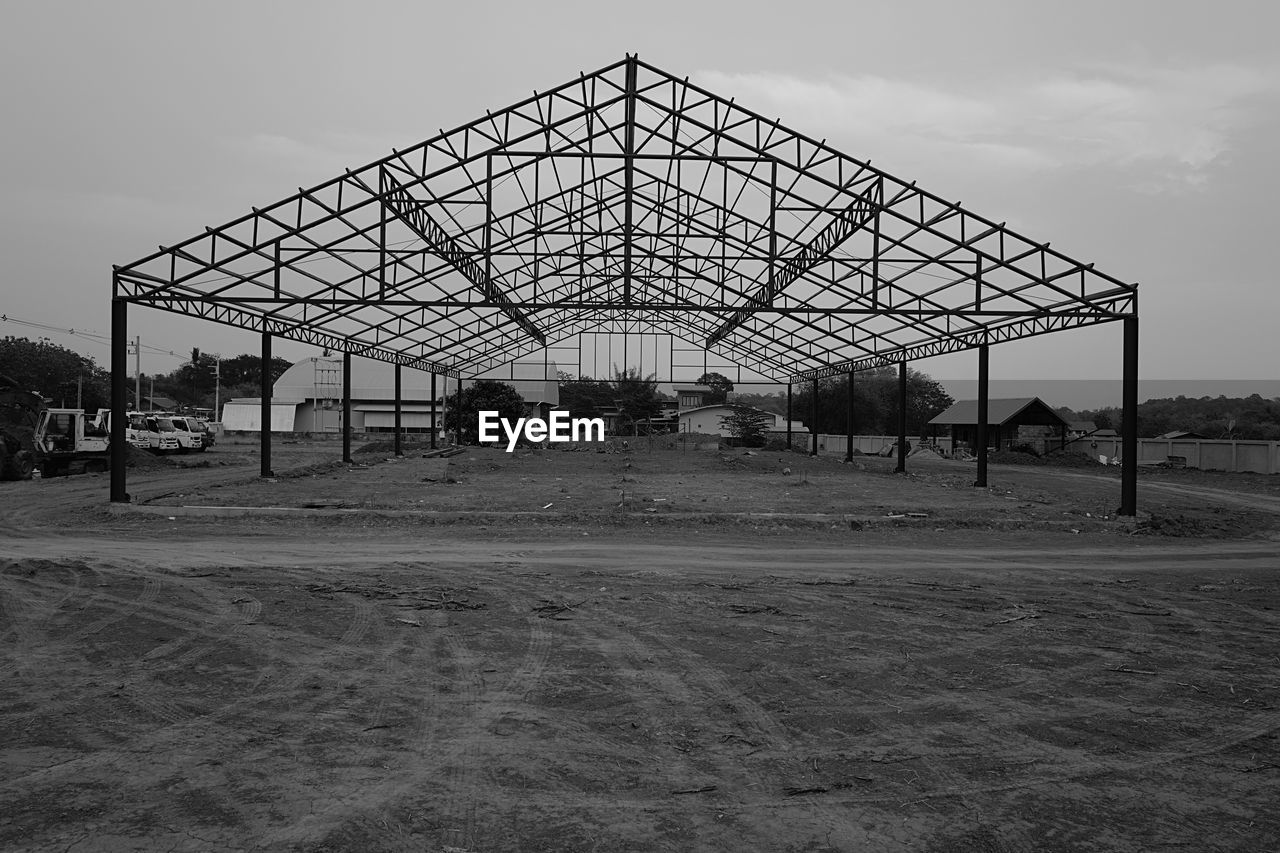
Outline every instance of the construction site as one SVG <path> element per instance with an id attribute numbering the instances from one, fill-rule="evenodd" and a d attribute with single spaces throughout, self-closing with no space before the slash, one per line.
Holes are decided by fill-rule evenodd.
<path id="1" fill-rule="evenodd" d="M 1280 477 L 1170 465 L 1174 439 L 1145 452 L 1137 436 L 1138 287 L 659 68 L 631 56 L 276 202 L 245 199 L 249 214 L 111 270 L 112 406 L 92 416 L 47 409 L 10 388 L 0 483 L 0 765 L 0 848 L 25 850 L 846 851 L 1264 850 L 1280 845 L 1280 699 L 1276 694 Z M 788 411 L 760 448 L 692 430 L 596 440 L 477 444 L 437 430 L 435 401 L 474 379 L 518 377 L 517 364 L 589 375 L 603 362 L 680 387 L 715 369 L 740 382 L 785 385 Z M 201 438 L 201 424 L 131 411 L 127 394 L 130 323 L 159 309 L 257 334 L 265 368 L 281 338 L 325 350 L 326 393 L 281 400 L 264 368 L 259 398 L 234 405 L 241 433 Z M 1013 465 L 987 387 L 1000 344 L 1105 324 L 1113 327 L 1125 418 L 1103 463 L 1066 455 Z M 971 353 L 978 399 L 949 421 L 951 447 L 908 435 L 908 366 L 945 353 Z M 860 450 L 852 389 L 862 373 L 889 369 L 897 379 L 898 432 Z M 818 436 L 818 382 L 848 382 L 847 436 Z M 391 387 L 353 412 L 351 379 L 361 361 L 390 365 Z M 811 389 L 809 413 L 792 405 L 793 389 Z M 411 370 L 429 407 L 404 390 Z"/>

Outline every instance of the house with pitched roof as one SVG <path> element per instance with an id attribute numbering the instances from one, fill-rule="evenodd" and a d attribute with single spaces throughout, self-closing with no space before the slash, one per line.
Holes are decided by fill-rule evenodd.
<path id="1" fill-rule="evenodd" d="M 1065 446 L 1069 424 L 1063 417 L 1037 397 L 988 400 L 986 424 L 986 439 L 988 447 L 997 450 L 1006 450 L 1016 446 L 1028 445 L 1040 453 Z M 971 451 L 976 449 L 978 414 L 978 400 L 964 400 L 956 403 L 929 421 L 935 442 L 944 431 L 949 433 L 951 450 L 964 446 Z"/>

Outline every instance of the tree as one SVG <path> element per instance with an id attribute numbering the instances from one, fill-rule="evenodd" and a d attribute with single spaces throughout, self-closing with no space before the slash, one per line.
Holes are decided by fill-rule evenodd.
<path id="1" fill-rule="evenodd" d="M 637 367 L 618 370 L 615 365 L 615 378 L 613 384 L 615 399 L 620 410 L 615 433 L 621 435 L 632 433 L 635 429 L 635 424 L 655 417 L 661 410 L 661 399 L 657 390 L 656 374 L 642 375 Z"/>
<path id="2" fill-rule="evenodd" d="M 46 340 L 34 341 L 24 338 L 7 336 L 0 340 L 0 374 L 8 375 L 21 388 L 36 392 L 54 401 L 55 406 L 74 407 L 78 396 L 82 407 L 90 411 L 109 406 L 110 398 L 110 373 L 97 366 L 94 360 Z"/>
<path id="3" fill-rule="evenodd" d="M 734 386 L 731 380 L 717 372 L 706 372 L 697 380 L 697 384 L 708 386 L 713 392 L 705 397 L 704 404 L 709 405 L 726 402 L 728 394 L 733 391 Z"/>
<path id="4" fill-rule="evenodd" d="M 224 387 L 231 387 L 246 385 L 256 387 L 260 385 L 261 375 L 261 355 L 245 353 L 231 358 L 222 359 L 220 366 L 221 380 Z M 271 361 L 271 379 L 274 383 L 292 364 L 288 359 L 273 357 Z M 245 396 L 255 396 L 257 392 L 255 391 Z"/>
<path id="5" fill-rule="evenodd" d="M 898 381 L 896 368 L 888 367 L 857 372 L 854 385 L 855 431 L 859 434 L 893 435 L 898 431 Z M 908 370 L 907 433 L 924 436 L 928 421 L 955 402 L 938 382 L 926 374 Z M 848 386 L 846 377 L 834 377 L 818 381 L 818 433 L 842 434 L 847 430 Z M 812 383 L 803 383 L 794 401 L 793 418 L 804 422 L 808 427 L 812 409 Z"/>
<path id="6" fill-rule="evenodd" d="M 612 383 L 587 377 L 575 379 L 573 374 L 562 371 L 558 372 L 559 384 L 560 405 L 574 417 L 600 417 L 604 408 L 616 405 L 614 388 Z"/>
<path id="7" fill-rule="evenodd" d="M 775 394 L 747 393 L 739 392 L 735 397 L 735 402 L 739 404 L 749 406 L 769 412 L 785 416 L 787 412 L 787 400 L 785 394 Z"/>
<path id="8" fill-rule="evenodd" d="M 745 446 L 752 447 L 763 446 L 769 430 L 776 422 L 771 414 L 744 405 L 733 405 L 729 413 L 720 418 L 720 427 Z"/>
<path id="9" fill-rule="evenodd" d="M 194 347 L 192 352 L 193 360 L 183 364 L 168 374 L 159 374 L 153 377 L 155 395 L 169 397 L 184 406 L 211 407 L 215 399 L 214 386 L 218 374 L 223 400 L 238 397 L 253 397 L 259 395 L 261 382 L 261 357 L 257 354 L 244 354 L 222 360 L 215 354 L 207 354 Z M 273 356 L 270 363 L 270 380 L 273 384 L 293 363 L 287 359 Z"/>
<path id="10" fill-rule="evenodd" d="M 496 411 L 499 417 L 507 419 L 514 425 L 515 421 L 523 416 L 525 407 L 524 402 L 514 387 L 506 383 L 488 380 L 479 380 L 472 385 L 457 392 L 449 398 L 443 424 L 445 432 L 455 432 L 460 422 L 463 443 L 479 443 L 479 423 L 478 412 L 483 411 Z M 505 436 L 500 436 L 500 443 L 505 444 Z"/>
<path id="11" fill-rule="evenodd" d="M 1119 422 L 1118 410 L 1110 408 L 1102 408 L 1095 410 L 1081 410 L 1078 414 L 1080 420 L 1093 422 L 1096 429 L 1103 430 L 1117 429 Z"/>

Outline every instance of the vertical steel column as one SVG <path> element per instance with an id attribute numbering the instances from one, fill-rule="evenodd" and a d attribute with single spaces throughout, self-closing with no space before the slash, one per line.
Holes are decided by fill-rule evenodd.
<path id="1" fill-rule="evenodd" d="M 353 462 L 351 453 L 352 433 L 351 420 L 352 416 L 351 397 L 351 368 L 352 360 L 350 351 L 346 350 L 343 354 L 343 400 L 342 423 L 342 443 L 343 461 L 349 463 Z"/>
<path id="2" fill-rule="evenodd" d="M 847 444 L 845 462 L 853 462 L 853 447 L 855 414 L 854 397 L 854 370 L 850 368 L 847 379 L 847 408 L 846 412 Z"/>
<path id="3" fill-rule="evenodd" d="M 810 456 L 818 456 L 818 433 L 817 429 L 818 409 L 818 399 L 819 379 L 812 379 L 811 398 L 810 437 L 811 441 Z"/>
<path id="4" fill-rule="evenodd" d="M 626 60 L 625 83 L 624 170 L 624 214 L 623 231 L 624 235 L 623 280 L 623 304 L 629 304 L 632 298 L 634 215 L 633 209 L 634 189 L 634 168 L 637 86 L 637 63 L 635 57 L 628 55 Z M 624 355 L 624 370 L 626 365 Z"/>
<path id="5" fill-rule="evenodd" d="M 394 443 L 394 456 L 403 456 L 401 435 L 402 431 L 402 364 L 396 363 L 394 370 L 394 393 L 395 397 L 394 428 L 395 434 Z"/>
<path id="6" fill-rule="evenodd" d="M 978 349 L 978 394 L 976 420 L 975 450 L 977 457 L 977 476 L 974 487 L 987 487 L 988 461 L 987 449 L 988 445 L 987 426 L 989 414 L 989 345 L 983 342 Z"/>
<path id="7" fill-rule="evenodd" d="M 786 442 L 788 451 L 793 449 L 793 430 L 792 426 L 793 412 L 793 385 L 789 382 L 787 386 L 787 404 L 786 415 L 787 419 L 786 432 Z"/>
<path id="8" fill-rule="evenodd" d="M 1138 319 L 1136 315 L 1123 319 L 1123 371 L 1121 461 L 1121 504 L 1117 514 L 1124 516 L 1135 516 L 1137 511 L 1137 416 L 1138 394 Z"/>
<path id="9" fill-rule="evenodd" d="M 431 374 L 431 415 L 430 446 L 432 450 L 437 449 L 437 424 L 439 420 L 439 413 L 437 393 L 437 374 L 433 371 Z"/>
<path id="10" fill-rule="evenodd" d="M 907 415 L 907 363 L 903 360 L 899 365 L 898 388 L 898 440 L 896 473 L 905 473 L 906 469 Z"/>
<path id="11" fill-rule="evenodd" d="M 271 333 L 266 329 L 265 322 L 261 338 L 260 405 L 260 476 L 265 478 L 274 477 L 271 462 L 271 413 L 272 385 L 271 378 L 272 344 Z"/>
<path id="12" fill-rule="evenodd" d="M 110 502 L 127 503 L 130 499 L 127 490 L 126 471 L 127 457 L 126 432 L 127 364 L 128 345 L 127 336 L 127 302 L 115 296 L 111 304 L 111 409 L 109 445 L 110 451 Z"/>

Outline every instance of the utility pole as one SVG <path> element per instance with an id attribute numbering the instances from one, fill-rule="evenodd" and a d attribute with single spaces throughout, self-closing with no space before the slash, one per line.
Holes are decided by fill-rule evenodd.
<path id="1" fill-rule="evenodd" d="M 213 414 L 213 422 L 220 422 L 219 408 L 220 404 L 220 356 L 217 356 L 215 364 L 215 404 Z"/>
<path id="2" fill-rule="evenodd" d="M 140 391 L 141 383 L 140 360 L 140 336 L 136 336 L 134 345 L 135 349 L 135 405 L 138 410 L 142 410 Z"/>
<path id="3" fill-rule="evenodd" d="M 444 425 L 447 417 L 449 386 L 450 386 L 448 374 L 444 374 L 443 383 L 443 395 L 441 400 L 440 417 L 440 427 L 443 437 L 447 439 L 447 431 Z"/>

